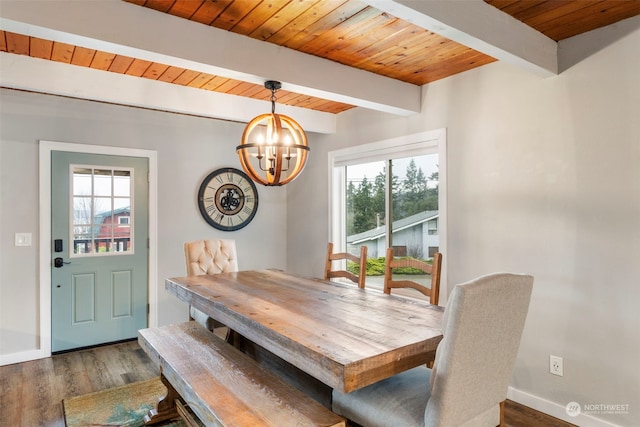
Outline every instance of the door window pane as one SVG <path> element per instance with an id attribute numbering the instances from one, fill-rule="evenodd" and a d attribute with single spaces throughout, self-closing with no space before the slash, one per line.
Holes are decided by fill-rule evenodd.
<path id="1" fill-rule="evenodd" d="M 112 192 L 112 186 L 113 182 L 112 175 L 112 170 L 95 169 L 93 179 L 94 177 L 94 195 L 99 196 L 111 196 Z"/>
<path id="2" fill-rule="evenodd" d="M 77 196 L 73 198 L 73 221 L 75 225 L 92 224 L 92 214 L 93 210 L 91 197 L 77 197 Z"/>
<path id="3" fill-rule="evenodd" d="M 131 181 L 129 171 L 114 171 L 114 184 L 113 186 L 114 196 L 119 197 L 129 197 L 131 193 Z"/>
<path id="4" fill-rule="evenodd" d="M 73 212 L 71 220 L 72 224 L 71 228 L 73 247 L 72 256 L 90 256 L 123 253 L 132 253 L 133 249 L 132 233 L 133 219 L 133 213 L 131 207 L 132 197 L 132 169 L 110 169 L 102 167 L 80 166 L 72 165 L 72 175 Z"/>

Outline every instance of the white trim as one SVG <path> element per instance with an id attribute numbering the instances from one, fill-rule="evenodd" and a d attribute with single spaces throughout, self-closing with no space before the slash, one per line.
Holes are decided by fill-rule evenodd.
<path id="1" fill-rule="evenodd" d="M 328 196 L 329 224 L 329 236 L 328 241 L 334 243 L 334 252 L 343 252 L 347 248 L 344 248 L 342 237 L 346 235 L 346 225 L 345 221 L 346 215 L 346 207 L 344 203 L 336 203 L 335 200 L 345 200 L 346 194 L 344 182 L 346 178 L 345 173 L 345 168 L 336 167 L 333 152 L 330 152 L 328 157 L 329 163 L 328 162 L 329 192 Z M 338 224 L 334 223 L 333 218 L 343 218 Z"/>
<path id="2" fill-rule="evenodd" d="M 329 157 L 330 167 L 347 165 L 351 164 L 362 163 L 363 159 L 363 152 L 367 161 L 386 160 L 390 158 L 397 158 L 420 154 L 425 151 L 430 147 L 439 146 L 440 142 L 446 141 L 446 129 L 442 128 L 436 130 L 423 132 L 355 146 L 345 148 L 329 152 Z"/>
<path id="3" fill-rule="evenodd" d="M 443 255 L 442 259 L 441 284 L 441 290 L 439 300 L 439 305 L 446 306 L 448 299 L 447 271 L 448 259 L 447 255 L 448 241 L 448 176 L 447 137 L 446 127 L 439 130 L 438 138 L 439 140 L 438 146 L 439 162 L 439 215 L 438 222 L 439 244 L 439 250 Z"/>
<path id="4" fill-rule="evenodd" d="M 151 150 L 111 147 L 49 141 L 39 141 L 39 224 L 40 230 L 39 253 L 39 277 L 40 281 L 39 302 L 39 349 L 0 356 L 0 365 L 16 363 L 48 357 L 51 355 L 51 254 L 51 155 L 52 151 L 62 151 L 140 157 L 147 158 L 149 163 L 149 253 L 148 296 L 149 312 L 148 321 L 149 327 L 157 327 L 158 319 L 157 248 L 157 152 Z"/>
<path id="5" fill-rule="evenodd" d="M 334 243 L 334 248 L 337 253 L 345 250 L 341 236 L 345 235 L 344 217 L 345 219 L 344 203 L 336 203 L 334 194 L 340 194 L 340 200 L 344 200 L 344 170 L 336 167 L 359 163 L 365 161 L 385 160 L 391 158 L 405 157 L 432 152 L 431 150 L 436 146 L 439 157 L 439 220 L 440 236 L 440 251 L 443 255 L 441 282 L 441 296 L 440 305 L 446 305 L 447 297 L 447 228 L 447 168 L 446 129 L 442 128 L 375 142 L 354 146 L 328 152 L 328 167 L 329 187 L 328 202 L 329 224 L 329 241 Z M 344 219 L 341 223 L 334 226 L 332 219 L 336 217 Z"/>
<path id="6" fill-rule="evenodd" d="M 572 424 L 578 425 L 582 427 L 620 427 L 622 426 L 582 413 L 574 417 L 568 416 L 565 406 L 559 404 L 528 393 L 509 387 L 507 394 L 507 398 L 515 402 Z"/>
<path id="7" fill-rule="evenodd" d="M 8 365 L 42 358 L 47 356 L 42 356 L 42 350 L 31 350 L 27 351 L 0 355 L 0 366 Z"/>

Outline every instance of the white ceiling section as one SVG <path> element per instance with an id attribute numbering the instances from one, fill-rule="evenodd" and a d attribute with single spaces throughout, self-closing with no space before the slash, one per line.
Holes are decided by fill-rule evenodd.
<path id="1" fill-rule="evenodd" d="M 271 79 L 281 81 L 286 90 L 388 113 L 407 116 L 420 112 L 421 87 L 346 66 L 338 63 L 145 8 L 119 0 L 74 1 L 70 0 L 0 0 L 0 29 L 33 36 L 259 84 Z M 178 95 L 177 89 L 166 83 L 137 81 L 142 87 L 134 89 L 136 83 L 128 76 L 90 69 L 79 71 L 75 66 L 2 53 L 0 57 L 2 86 L 164 110 L 244 122 L 269 109 L 269 103 L 237 96 L 193 90 Z M 544 77 L 557 75 L 557 43 L 481 0 L 431 1 L 405 0 L 365 0 L 370 5 L 501 60 L 515 64 Z M 322 133 L 334 133 L 336 116 L 307 109 L 278 105 L 278 112 L 292 116 L 307 130 Z"/>

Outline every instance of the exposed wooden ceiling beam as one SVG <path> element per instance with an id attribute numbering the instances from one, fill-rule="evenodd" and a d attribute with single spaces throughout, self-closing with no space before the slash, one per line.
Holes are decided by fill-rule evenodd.
<path id="1" fill-rule="evenodd" d="M 234 121 L 247 122 L 256 116 L 270 111 L 271 107 L 270 103 L 255 99 L 245 98 L 217 92 L 170 84 L 150 79 L 146 79 L 83 67 L 77 67 L 62 63 L 0 52 L 0 83 L 4 87 L 71 97 L 178 113 Z M 294 118 L 306 131 L 329 134 L 336 132 L 336 114 L 278 104 L 277 112 Z"/>
<path id="2" fill-rule="evenodd" d="M 466 46 L 505 62 L 513 64 L 543 77 L 550 77 L 558 74 L 557 42 L 481 0 L 362 0 L 374 7 Z"/>
<path id="3" fill-rule="evenodd" d="M 286 90 L 400 115 L 411 115 L 420 111 L 421 91 L 420 87 L 342 65 L 338 63 L 260 41 L 144 8 L 118 0 L 102 0 L 89 2 L 61 0 L 2 0 L 1 28 L 10 31 L 161 63 L 260 84 L 269 79 L 280 80 Z"/>

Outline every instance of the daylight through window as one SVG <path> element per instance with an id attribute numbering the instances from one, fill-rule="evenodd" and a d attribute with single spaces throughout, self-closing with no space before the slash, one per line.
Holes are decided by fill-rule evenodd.
<path id="1" fill-rule="evenodd" d="M 444 159 L 444 134 L 429 138 L 421 135 L 410 140 L 370 144 L 330 153 L 330 161 L 332 165 L 331 200 L 332 205 L 331 228 L 332 241 L 342 249 L 357 255 L 361 246 L 368 246 L 367 287 L 382 287 L 384 272 L 384 259 L 387 247 L 393 247 L 395 257 L 409 257 L 430 262 L 435 252 L 443 252 L 444 232 L 442 202 L 445 188 L 441 179 Z M 408 271 L 396 273 L 412 275 L 411 279 L 427 284 L 431 280 L 429 276 Z M 355 268 L 355 265 L 346 265 L 347 269 Z"/>
<path id="2" fill-rule="evenodd" d="M 131 208 L 132 204 L 132 169 L 126 169 L 71 165 L 72 173 L 71 188 L 73 209 L 71 233 L 73 245 L 72 256 L 82 256 L 103 255 L 133 252 L 132 225 L 133 212 Z"/>

